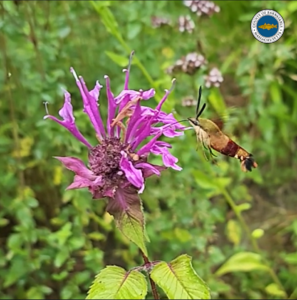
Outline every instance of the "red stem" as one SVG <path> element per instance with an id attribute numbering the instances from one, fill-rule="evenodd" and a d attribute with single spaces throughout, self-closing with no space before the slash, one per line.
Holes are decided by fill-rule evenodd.
<path id="1" fill-rule="evenodd" d="M 158 294 L 155 282 L 152 280 L 148 272 L 148 275 L 151 287 L 152 292 L 154 299 L 160 299 L 159 294 Z M 144 261 L 144 265 L 148 264 L 152 264 L 151 263 L 146 255 L 140 250 L 141 253 Z"/>

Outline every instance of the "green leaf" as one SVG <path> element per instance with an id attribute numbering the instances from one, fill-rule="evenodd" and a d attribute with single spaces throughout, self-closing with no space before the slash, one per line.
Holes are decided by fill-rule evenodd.
<path id="1" fill-rule="evenodd" d="M 129 61 L 127 57 L 119 55 L 109 51 L 105 51 L 106 55 L 113 61 L 118 65 L 122 67 L 124 67 L 128 66 L 128 63 Z"/>
<path id="2" fill-rule="evenodd" d="M 241 228 L 237 221 L 231 219 L 231 220 L 228 221 L 227 226 L 227 234 L 228 240 L 234 244 L 234 245 L 238 245 L 240 243 L 241 237 Z"/>
<path id="3" fill-rule="evenodd" d="M 292 252 L 294 253 L 285 253 L 282 258 L 285 259 L 283 260 L 289 264 L 293 264 L 297 265 L 297 252 Z"/>
<path id="4" fill-rule="evenodd" d="M 268 294 L 279 297 L 286 297 L 286 293 L 282 290 L 279 287 L 276 283 L 273 283 L 269 284 L 269 285 L 265 287 L 265 290 Z"/>
<path id="5" fill-rule="evenodd" d="M 291 3 L 288 3 L 287 8 L 290 13 L 292 13 L 296 11 L 297 9 L 297 2 L 292 1 Z"/>
<path id="6" fill-rule="evenodd" d="M 169 263 L 161 262 L 154 267 L 150 274 L 155 283 L 161 287 L 166 294 L 169 299 L 210 299 L 210 293 L 208 288 L 202 279 L 197 275 L 192 266 L 191 261 L 191 257 L 187 255 L 181 255 Z"/>
<path id="7" fill-rule="evenodd" d="M 209 102 L 215 110 L 217 114 L 221 117 L 228 119 L 229 117 L 229 113 L 227 109 L 226 105 L 222 96 L 219 90 L 220 89 L 212 89 L 210 94 L 208 98 L 209 100 Z"/>
<path id="8" fill-rule="evenodd" d="M 116 266 L 108 266 L 100 272 L 96 277 L 88 293 L 87 299 L 145 299 L 147 292 L 147 283 L 144 275 L 139 272 L 134 270 L 126 272 L 124 269 Z"/>
<path id="9" fill-rule="evenodd" d="M 272 84 L 271 82 L 270 89 L 270 98 L 273 102 L 278 104 L 281 103 L 282 99 L 281 90 L 279 85 L 278 82 L 273 82 Z"/>
<path id="10" fill-rule="evenodd" d="M 19 250 L 23 241 L 21 234 L 17 233 L 14 233 L 10 235 L 8 239 L 8 248 L 13 251 L 16 252 Z"/>
<path id="11" fill-rule="evenodd" d="M 71 222 L 67 222 L 55 235 L 55 236 L 57 239 L 58 244 L 60 247 L 64 246 L 69 237 L 72 235 L 72 224 Z"/>
<path id="12" fill-rule="evenodd" d="M 115 198 L 110 198 L 107 208 L 107 212 L 114 216 L 116 224 L 119 229 L 126 237 L 137 245 L 147 257 L 148 256 L 145 241 L 149 241 L 145 232 L 144 219 L 141 200 L 136 189 L 131 187 L 128 187 L 123 189 L 118 188 L 115 195 Z"/>
<path id="13" fill-rule="evenodd" d="M 9 224 L 10 220 L 9 222 L 9 219 L 5 218 L 0 218 L 0 227 L 3 227 Z"/>
<path id="14" fill-rule="evenodd" d="M 17 257 L 16 257 L 12 260 L 11 265 L 9 269 L 7 269 L 4 282 L 3 285 L 4 288 L 6 288 L 10 286 L 22 278 L 25 278 L 30 272 L 29 267 L 26 261 L 24 263 L 24 258 L 20 256 L 19 256 Z"/>
<path id="15" fill-rule="evenodd" d="M 138 22 L 128 23 L 127 28 L 128 26 L 127 31 L 127 37 L 130 41 L 131 40 L 137 37 L 141 31 L 142 29 L 142 24 L 137 21 Z"/>
<path id="16" fill-rule="evenodd" d="M 30 288 L 29 289 L 26 293 L 26 298 L 29 299 L 44 299 L 46 294 L 50 294 L 52 291 L 52 289 L 46 286 L 34 286 Z"/>
<path id="17" fill-rule="evenodd" d="M 192 171 L 192 175 L 193 174 L 196 181 L 199 186 L 205 189 L 209 189 L 214 190 L 218 193 L 220 189 L 216 183 L 216 178 L 210 176 L 199 170 L 196 169 Z"/>
<path id="18" fill-rule="evenodd" d="M 229 73 L 231 72 L 232 68 L 233 67 L 230 67 L 236 60 L 240 54 L 240 49 L 238 49 L 230 54 L 223 62 L 220 68 L 220 71 L 224 74 L 228 72 L 228 70 L 230 70 Z M 251 20 L 250 18 L 249 21 Z"/>
<path id="19" fill-rule="evenodd" d="M 231 257 L 219 268 L 215 274 L 218 276 L 221 276 L 227 273 L 240 271 L 243 272 L 247 272 L 256 270 L 260 270 L 269 271 L 269 269 L 262 261 L 262 259 L 260 255 L 255 253 L 249 252 L 241 252 L 235 254 Z"/>
<path id="20" fill-rule="evenodd" d="M 134 219 L 133 215 L 128 212 L 124 214 L 123 214 L 121 218 L 122 219 L 117 220 L 117 225 L 123 234 L 138 246 L 147 257 L 148 255 L 145 243 L 146 238 L 145 235 L 144 230 L 144 226 L 142 221 L 135 218 Z"/>
<path id="21" fill-rule="evenodd" d="M 191 240 L 192 238 L 192 236 L 189 231 L 181 228 L 176 227 L 174 230 L 175 237 L 180 241 L 180 242 L 185 243 Z"/>
<path id="22" fill-rule="evenodd" d="M 51 276 L 54 280 L 59 281 L 63 280 L 69 275 L 68 271 L 65 270 L 59 273 L 55 273 L 51 275 L 53 276 Z"/>
<path id="23" fill-rule="evenodd" d="M 67 248 L 66 247 L 62 247 L 61 249 L 55 257 L 54 262 L 54 266 L 58 268 L 62 266 L 65 261 L 66 261 L 69 256 L 69 252 Z"/>
<path id="24" fill-rule="evenodd" d="M 103 23 L 107 31 L 113 35 L 116 36 L 120 35 L 119 31 L 118 30 L 118 24 L 114 16 L 108 7 L 110 5 L 109 1 L 90 1 L 93 6 L 99 15 L 100 15 L 102 23 Z"/>
<path id="25" fill-rule="evenodd" d="M 248 203 L 243 203 L 238 205 L 237 206 L 237 210 L 238 212 L 242 212 L 250 209 L 251 207 L 252 206 Z"/>

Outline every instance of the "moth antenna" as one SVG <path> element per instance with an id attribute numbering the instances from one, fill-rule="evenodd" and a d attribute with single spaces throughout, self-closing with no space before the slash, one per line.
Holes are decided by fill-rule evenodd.
<path id="1" fill-rule="evenodd" d="M 206 106 L 206 103 L 204 103 L 200 111 L 196 116 L 196 119 L 198 119 L 204 110 Z"/>
<path id="2" fill-rule="evenodd" d="M 172 124 L 169 125 L 172 125 L 180 122 L 184 122 L 187 121 L 188 123 L 188 119 L 182 119 L 184 120 L 179 120 L 176 122 Z"/>
<path id="3" fill-rule="evenodd" d="M 198 116 L 198 114 L 201 98 L 202 92 L 202 88 L 200 85 L 199 89 L 197 102 L 196 111 L 196 116 Z"/>
<path id="4" fill-rule="evenodd" d="M 200 108 L 200 112 L 199 110 L 201 99 L 202 92 L 202 88 L 200 85 L 198 96 L 196 111 L 196 120 L 197 120 L 204 110 L 206 106 L 206 103 L 204 103 L 201 109 Z"/>
<path id="5" fill-rule="evenodd" d="M 169 127 L 178 123 L 187 121 L 188 123 L 188 120 L 186 119 L 182 120 L 179 120 L 176 122 L 169 124 L 168 124 L 163 127 L 163 129 Z"/>

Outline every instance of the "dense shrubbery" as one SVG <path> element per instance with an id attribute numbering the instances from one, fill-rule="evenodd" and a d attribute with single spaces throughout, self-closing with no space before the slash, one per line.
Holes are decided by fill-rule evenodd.
<path id="1" fill-rule="evenodd" d="M 64 87 L 71 93 L 77 124 L 89 138 L 93 139 L 93 130 L 81 108 L 81 98 L 69 70 L 71 65 L 91 86 L 98 78 L 102 84 L 105 73 L 110 76 L 114 93 L 121 91 L 124 75 L 119 72 L 127 65 L 127 58 L 132 48 L 136 53 L 130 80 L 132 89 L 155 87 L 156 99 L 147 105 L 155 106 L 171 83 L 173 76 L 177 78 L 176 86 L 164 108 L 167 112 L 175 111 L 177 119 L 192 116 L 195 110 L 186 99 L 195 99 L 200 85 L 205 85 L 203 97 L 209 104 L 204 116 L 211 117 L 218 113 L 226 119 L 225 131 L 253 153 L 260 167 L 251 173 L 242 173 L 238 161 L 218 156 L 218 165 L 213 165 L 205 160 L 201 151 L 196 152 L 196 139 L 190 130 L 184 136 L 174 139 L 172 154 L 178 157 L 182 172 L 166 170 L 161 177 L 151 177 L 142 196 L 149 238 L 148 251 L 152 260 L 171 260 L 184 252 L 192 256 L 194 268 L 210 287 L 213 298 L 270 299 L 297 295 L 297 264 L 296 180 L 297 160 L 295 155 L 297 144 L 296 58 L 297 2 L 271 1 L 216 2 L 219 9 L 214 6 L 199 16 L 181 1 L 117 1 L 77 2 L 2 1 L 1 5 L 2 17 L 0 38 L 1 58 L 1 101 L 0 142 L 1 146 L 0 251 L 0 299 L 71 299 L 83 299 L 95 275 L 108 264 L 115 264 L 128 269 L 142 263 L 138 249 L 120 234 L 110 216 L 105 210 L 105 201 L 93 201 L 87 191 L 64 191 L 74 176 L 51 156 L 75 156 L 85 160 L 87 155 L 82 145 L 60 126 L 42 119 L 45 114 L 43 102 L 48 101 L 50 113 L 55 115 L 62 105 Z M 255 40 L 250 31 L 250 21 L 259 10 L 268 8 L 277 10 L 284 18 L 286 28 L 283 36 L 278 42 L 266 45 Z M 101 96 L 101 112 L 106 110 L 105 92 Z M 216 67 L 218 73 L 209 73 Z M 220 71 L 224 79 L 221 84 Z"/>

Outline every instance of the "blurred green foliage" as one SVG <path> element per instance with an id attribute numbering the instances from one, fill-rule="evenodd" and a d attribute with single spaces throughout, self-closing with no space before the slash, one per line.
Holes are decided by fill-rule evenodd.
<path id="1" fill-rule="evenodd" d="M 63 168 L 52 156 L 76 156 L 86 160 L 86 149 L 64 129 L 53 122 L 42 120 L 45 113 L 43 102 L 48 101 L 50 113 L 57 116 L 63 102 L 63 87 L 71 93 L 78 127 L 90 141 L 95 141 L 94 131 L 82 110 L 82 103 L 74 80 L 69 71 L 71 65 L 82 75 L 90 88 L 98 78 L 102 84 L 104 74 L 109 74 L 114 95 L 122 89 L 124 82 L 122 68 L 127 66 L 129 52 L 133 49 L 136 53 L 131 74 L 130 87 L 134 89 L 147 89 L 153 86 L 157 91 L 156 101 L 147 105 L 155 106 L 162 96 L 164 89 L 170 87 L 172 76 L 166 74 L 166 69 L 182 56 L 195 51 L 204 55 L 208 61 L 208 66 L 215 66 L 223 73 L 224 81 L 219 88 L 204 89 L 203 98 L 210 103 L 205 112 L 206 118 L 223 111 L 229 116 L 225 126 L 226 132 L 254 155 L 259 167 L 248 174 L 241 172 L 238 161 L 219 156 L 217 166 L 207 162 L 200 151 L 196 152 L 196 138 L 190 130 L 184 136 L 172 140 L 172 153 L 179 158 L 180 172 L 166 170 L 160 178 L 153 177 L 148 180 L 143 197 L 148 234 L 152 243 L 147 244 L 151 259 L 169 261 L 184 253 L 192 256 L 195 269 L 211 288 L 213 299 L 271 299 L 297 296 L 297 222 L 296 218 L 297 130 L 297 34 L 297 1 L 218 1 L 221 11 L 209 17 L 198 17 L 179 1 L 98 1 L 94 2 L 42 1 L 1 1 L 0 6 L 1 12 L 0 33 L 1 68 L 0 73 L 0 162 L 1 166 L 0 217 L 0 299 L 84 299 L 95 274 L 108 264 L 116 264 L 127 269 L 142 263 L 137 248 L 119 234 L 110 216 L 104 212 L 105 201 L 92 201 L 89 193 L 84 190 L 65 192 L 65 188 L 72 181 L 73 174 Z M 250 20 L 261 9 L 274 9 L 282 15 L 285 21 L 285 32 L 280 40 L 272 44 L 263 44 L 254 39 L 250 30 Z M 196 97 L 199 85 L 203 83 L 203 69 L 194 75 L 178 74 L 176 86 L 165 107 L 168 112 L 175 110 L 177 117 L 193 116 L 195 108 L 182 107 L 181 99 L 186 96 Z M 179 15 L 190 15 L 196 26 L 193 33 L 179 32 L 177 22 Z M 151 16 L 170 18 L 172 25 L 154 28 L 151 23 Z M 103 91 L 100 97 L 101 112 L 106 110 L 106 97 Z M 264 260 L 268 270 L 258 266 Z"/>

